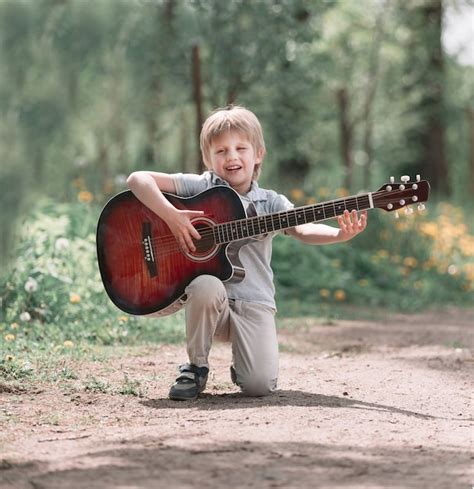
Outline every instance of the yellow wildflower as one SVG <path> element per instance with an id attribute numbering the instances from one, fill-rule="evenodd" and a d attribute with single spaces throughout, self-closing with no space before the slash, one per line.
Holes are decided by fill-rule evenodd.
<path id="1" fill-rule="evenodd" d="M 409 228 L 409 223 L 408 223 L 405 221 L 400 221 L 395 224 L 395 228 L 399 231 L 403 232 L 408 230 Z"/>
<path id="2" fill-rule="evenodd" d="M 432 258 L 431 258 L 424 262 L 422 268 L 425 270 L 429 270 L 435 267 L 436 263 L 434 259 Z"/>
<path id="3" fill-rule="evenodd" d="M 420 229 L 422 233 L 433 238 L 435 238 L 438 234 L 438 226 L 436 223 L 432 222 L 421 223 Z"/>
<path id="4" fill-rule="evenodd" d="M 15 323 L 11 323 L 10 328 L 13 329 L 17 329 L 19 327 L 18 323 L 14 322 Z"/>
<path id="5" fill-rule="evenodd" d="M 297 201 L 301 201 L 304 197 L 304 192 L 303 190 L 298 188 L 295 188 L 290 191 L 290 195 L 293 200 Z"/>
<path id="6" fill-rule="evenodd" d="M 306 199 L 306 205 L 313 205 L 317 203 L 316 199 L 314 197 L 310 197 Z"/>
<path id="7" fill-rule="evenodd" d="M 84 203 L 88 203 L 92 202 L 94 198 L 92 193 L 86 190 L 81 190 L 78 195 L 78 199 L 79 201 Z"/>
<path id="8" fill-rule="evenodd" d="M 11 361 L 15 360 L 15 356 L 10 354 L 6 354 L 8 355 L 4 355 L 6 356 L 4 357 L 6 361 Z"/>
<path id="9" fill-rule="evenodd" d="M 113 192 L 114 190 L 114 184 L 112 180 L 108 179 L 104 182 L 103 189 L 104 193 L 109 194 Z"/>
<path id="10" fill-rule="evenodd" d="M 72 341 L 68 340 L 65 340 L 63 344 L 65 348 L 71 348 L 75 345 L 74 344 Z"/>
<path id="11" fill-rule="evenodd" d="M 15 335 L 14 335 L 10 333 L 4 336 L 5 341 L 7 342 L 11 342 L 15 340 Z"/>
<path id="12" fill-rule="evenodd" d="M 459 247 L 462 253 L 466 256 L 474 256 L 474 236 L 468 235 L 460 237 L 459 243 Z"/>
<path id="13" fill-rule="evenodd" d="M 474 263 L 468 263 L 463 265 L 463 271 L 466 276 L 470 281 L 474 281 Z"/>
<path id="14" fill-rule="evenodd" d="M 412 268 L 416 267 L 417 263 L 418 263 L 416 258 L 412 257 L 405 257 L 403 261 L 403 264 L 408 267 L 412 267 Z"/>
<path id="15" fill-rule="evenodd" d="M 85 183 L 83 178 L 81 177 L 74 179 L 72 183 L 73 187 L 80 189 L 82 189 L 85 187 Z"/>
<path id="16" fill-rule="evenodd" d="M 407 276 L 411 273 L 411 269 L 410 268 L 406 266 L 401 268 L 401 273 L 403 276 Z"/>
<path id="17" fill-rule="evenodd" d="M 327 289 L 321 289 L 320 292 L 320 296 L 323 298 L 328 298 L 330 295 L 330 291 Z"/>
<path id="18" fill-rule="evenodd" d="M 319 187 L 319 192 L 318 192 L 321 197 L 327 197 L 329 194 L 329 189 L 325 187 L 321 187 L 320 189 Z"/>
<path id="19" fill-rule="evenodd" d="M 80 302 L 81 300 L 81 296 L 76 293 L 70 293 L 70 301 L 72 304 L 76 304 Z"/>
<path id="20" fill-rule="evenodd" d="M 338 197 L 345 197 L 349 195 L 349 193 L 347 189 L 345 188 L 338 188 L 336 191 L 337 198 Z"/>
<path id="21" fill-rule="evenodd" d="M 122 322 L 123 323 L 128 321 L 128 317 L 126 316 L 121 316 L 118 318 L 119 322 Z"/>
<path id="22" fill-rule="evenodd" d="M 342 302 L 343 301 L 346 299 L 346 294 L 344 290 L 340 289 L 337 289 L 334 294 L 334 298 L 338 301 Z"/>

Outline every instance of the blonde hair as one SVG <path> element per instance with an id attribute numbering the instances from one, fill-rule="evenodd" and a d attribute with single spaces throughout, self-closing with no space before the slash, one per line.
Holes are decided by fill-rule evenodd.
<path id="1" fill-rule="evenodd" d="M 223 108 L 216 109 L 206 120 L 203 125 L 200 135 L 200 146 L 205 166 L 209 169 L 211 168 L 210 147 L 214 140 L 224 133 L 231 131 L 236 131 L 244 135 L 252 145 L 256 154 L 261 154 L 263 160 L 266 151 L 261 124 L 255 114 L 249 110 L 241 106 L 230 105 Z M 255 165 L 253 178 L 257 180 L 260 175 L 261 169 L 261 162 Z"/>

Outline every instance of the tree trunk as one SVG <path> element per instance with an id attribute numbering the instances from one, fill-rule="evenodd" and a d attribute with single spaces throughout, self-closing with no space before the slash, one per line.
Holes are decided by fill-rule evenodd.
<path id="1" fill-rule="evenodd" d="M 193 96 L 196 112 L 196 131 L 197 149 L 197 173 L 201 173 L 204 169 L 204 166 L 200 149 L 200 134 L 203 122 L 202 95 L 201 67 L 200 64 L 200 51 L 198 45 L 194 45 L 192 49 L 192 61 L 193 83 Z"/>
<path id="2" fill-rule="evenodd" d="M 444 72 L 443 53 L 441 41 L 442 31 L 442 0 L 431 0 L 425 8 L 424 13 L 427 24 L 429 23 L 432 29 L 429 38 L 431 46 L 431 53 L 429 61 L 429 71 L 431 75 L 429 80 L 428 89 L 431 94 L 429 98 L 431 106 L 428 113 L 426 141 L 425 149 L 426 153 L 424 160 L 427 173 L 429 176 L 433 188 L 444 193 L 449 193 L 449 185 L 448 170 L 445 151 L 444 108 L 443 98 L 444 86 Z"/>
<path id="3" fill-rule="evenodd" d="M 180 114 L 181 123 L 180 126 L 180 138 L 181 142 L 180 147 L 180 151 L 181 169 L 183 173 L 189 172 L 188 166 L 189 152 L 189 141 L 190 137 L 189 130 L 187 115 L 185 110 L 182 110 Z"/>
<path id="4" fill-rule="evenodd" d="M 469 157 L 468 178 L 469 179 L 468 186 L 468 190 L 471 197 L 474 197 L 474 107 L 470 107 L 466 109 L 468 124 L 468 132 L 469 150 L 468 159 Z"/>
<path id="5" fill-rule="evenodd" d="M 337 98 L 339 109 L 340 142 L 341 157 L 345 172 L 345 187 L 350 190 L 352 186 L 353 168 L 352 148 L 353 134 L 353 130 L 349 118 L 349 103 L 346 88 L 340 88 L 337 92 Z"/>
<path id="6" fill-rule="evenodd" d="M 369 82 L 369 86 L 363 111 L 363 117 L 365 121 L 365 126 L 363 142 L 363 147 L 365 155 L 365 160 L 363 180 L 363 185 L 365 189 L 371 188 L 371 179 L 373 156 L 373 122 L 372 111 L 374 104 L 378 85 L 379 75 L 380 50 L 384 34 L 383 22 L 384 8 L 386 7 L 381 6 L 376 19 L 376 27 L 370 55 L 369 72 L 370 77 Z"/>

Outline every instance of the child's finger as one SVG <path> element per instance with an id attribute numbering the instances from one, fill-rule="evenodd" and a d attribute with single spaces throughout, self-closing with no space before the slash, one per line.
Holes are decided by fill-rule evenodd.
<path id="1" fill-rule="evenodd" d="M 198 240 L 201 239 L 201 236 L 194 226 L 191 226 L 190 229 L 190 233 L 192 236 L 194 238 Z"/>
<path id="2" fill-rule="evenodd" d="M 346 223 L 345 222 L 343 216 L 338 216 L 338 223 L 340 227 L 343 231 L 346 231 L 347 229 Z"/>

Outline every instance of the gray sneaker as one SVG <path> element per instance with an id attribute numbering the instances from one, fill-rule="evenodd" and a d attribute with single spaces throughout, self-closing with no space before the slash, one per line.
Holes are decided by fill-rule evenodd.
<path id="1" fill-rule="evenodd" d="M 192 364 L 187 363 L 179 366 L 180 375 L 177 377 L 175 382 L 172 386 L 169 393 L 169 398 L 172 400 L 195 400 L 205 388 L 209 370 L 207 367 L 198 367 Z"/>

